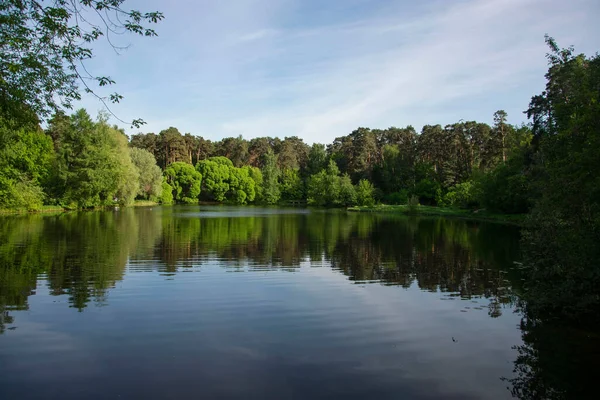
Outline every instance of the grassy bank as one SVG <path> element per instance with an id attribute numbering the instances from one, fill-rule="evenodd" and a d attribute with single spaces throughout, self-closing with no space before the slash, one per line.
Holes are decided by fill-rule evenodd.
<path id="1" fill-rule="evenodd" d="M 135 207 L 140 207 L 157 206 L 160 204 L 156 202 L 148 200 L 136 200 L 133 205 Z"/>
<path id="2" fill-rule="evenodd" d="M 495 221 L 520 225 L 524 222 L 525 214 L 502 214 L 492 213 L 485 210 L 470 210 L 419 205 L 411 210 L 408 205 L 376 205 L 371 207 L 361 206 L 353 207 L 349 207 L 347 211 L 362 212 L 378 212 L 421 215 L 430 216 L 439 216 L 477 220 L 484 220 Z"/>
<path id="3" fill-rule="evenodd" d="M 41 207 L 43 208 L 36 210 L 30 210 L 26 208 L 0 208 L 0 215 L 30 214 L 41 213 L 60 213 L 72 211 L 78 211 L 78 209 L 70 209 L 59 206 L 46 205 Z M 160 205 L 157 202 L 145 200 L 139 200 L 134 202 L 131 206 L 136 207 L 141 207 L 156 206 Z M 118 205 L 113 206 L 98 207 L 94 210 L 101 210 L 110 209 Z M 90 212 L 90 209 L 86 210 Z"/>
<path id="4" fill-rule="evenodd" d="M 30 210 L 26 208 L 16 208 L 12 209 L 0 208 L 0 215 L 22 214 L 35 213 L 61 213 L 67 211 L 63 207 L 57 206 L 51 206 L 42 206 L 42 208 L 37 210 Z"/>

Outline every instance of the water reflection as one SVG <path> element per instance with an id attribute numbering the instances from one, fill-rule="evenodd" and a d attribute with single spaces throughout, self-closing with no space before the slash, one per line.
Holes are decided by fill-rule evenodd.
<path id="1" fill-rule="evenodd" d="M 69 306 L 81 311 L 92 305 L 111 305 L 110 293 L 118 285 L 144 273 L 158 273 L 168 279 L 188 271 L 200 271 L 217 266 L 225 271 L 261 274 L 273 270 L 292 272 L 305 267 L 334 269 L 348 278 L 344 284 L 398 286 L 390 291 L 417 288 L 424 293 L 437 293 L 437 299 L 465 299 L 465 311 L 485 313 L 494 318 L 514 311 L 522 281 L 514 262 L 519 259 L 519 236 L 516 227 L 438 218 L 415 218 L 314 210 L 310 212 L 302 211 L 220 207 L 216 208 L 175 207 L 124 209 L 107 212 L 74 213 L 54 216 L 33 215 L 0 218 L 0 334 L 17 327 L 20 310 L 28 310 L 36 292 L 42 289 L 57 298 L 67 298 Z M 581 390 L 594 369 L 587 370 L 589 354 L 598 355 L 597 347 L 591 346 L 592 340 L 573 340 L 574 334 L 561 330 L 557 332 L 539 322 L 534 323 L 524 318 L 522 326 L 523 342 L 517 344 L 514 376 L 505 377 L 513 396 L 521 398 L 581 398 Z M 584 343 L 580 346 L 565 347 L 565 343 Z"/>
<path id="2" fill-rule="evenodd" d="M 107 293 L 123 277 L 128 261 L 131 271 L 155 271 L 173 273 L 185 268 L 200 267 L 207 261 L 220 260 L 224 267 L 245 267 L 249 270 L 269 268 L 294 268 L 308 260 L 313 266 L 330 265 L 358 283 L 372 282 L 409 287 L 415 282 L 422 290 L 445 293 L 467 299 L 482 296 L 490 299 L 490 316 L 501 315 L 503 304 L 512 304 L 520 283 L 517 271 L 510 266 L 518 257 L 518 235 L 514 227 L 466 222 L 462 220 L 396 217 L 328 211 L 270 213 L 263 210 L 229 208 L 211 209 L 204 214 L 195 207 L 162 208 L 125 209 L 106 212 L 73 213 L 54 216 L 34 215 L 2 218 L 0 230 L 0 305 L 2 312 L 0 327 L 4 330 L 11 321 L 10 310 L 28 309 L 28 297 L 35 293 L 38 276 L 46 280 L 52 295 L 68 294 L 70 306 L 83 310 L 91 301 L 101 304 L 105 302 Z"/>
<path id="3" fill-rule="evenodd" d="M 590 399 L 598 397 L 595 392 L 597 377 L 597 367 L 600 354 L 600 337 L 597 332 L 589 332 L 570 327 L 559 327 L 544 323 L 543 319 L 535 319 L 523 318 L 521 325 L 523 343 L 515 347 L 519 355 L 514 362 L 514 377 L 503 379 L 510 384 L 509 388 L 513 397 L 525 400 L 544 399 L 560 400 L 575 399 Z"/>

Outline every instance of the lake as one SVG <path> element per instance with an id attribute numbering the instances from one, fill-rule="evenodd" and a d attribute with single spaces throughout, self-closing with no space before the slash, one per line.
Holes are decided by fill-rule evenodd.
<path id="1" fill-rule="evenodd" d="M 499 399 L 511 397 L 511 389 L 529 381 L 515 380 L 515 362 L 524 350 L 522 318 L 516 307 L 522 284 L 519 262 L 519 230 L 515 226 L 441 218 L 422 218 L 329 210 L 212 206 L 175 206 L 45 215 L 0 217 L 0 399 L 215 398 Z"/>

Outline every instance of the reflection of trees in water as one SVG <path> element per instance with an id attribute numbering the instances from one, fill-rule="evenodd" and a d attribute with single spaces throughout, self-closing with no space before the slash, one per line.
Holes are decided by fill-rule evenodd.
<path id="1" fill-rule="evenodd" d="M 56 295 L 63 294 L 69 294 L 72 305 L 80 310 L 84 308 L 92 298 L 97 302 L 103 302 L 107 289 L 114 287 L 116 281 L 122 279 L 123 274 L 130 248 L 137 243 L 137 221 L 132 210 L 111 212 L 95 212 L 72 214 L 65 214 L 46 226 L 49 230 L 48 235 L 52 237 L 52 241 L 47 244 L 53 254 L 47 273 L 47 277 L 51 293 Z"/>
<path id="2" fill-rule="evenodd" d="M 511 384 L 509 388 L 514 397 L 525 400 L 534 399 L 588 399 L 597 397 L 593 394 L 597 377 L 597 367 L 600 354 L 600 335 L 596 332 L 587 332 L 564 326 L 559 327 L 544 323 L 541 319 L 535 320 L 524 318 L 521 325 L 523 344 L 515 347 L 518 355 L 514 363 L 514 377 L 505 380 Z"/>
<path id="3" fill-rule="evenodd" d="M 175 217 L 169 208 L 64 214 L 57 216 L 34 215 L 4 218 L 0 222 L 0 334 L 11 327 L 14 318 L 11 311 L 28 309 L 28 297 L 36 292 L 39 275 L 48 282 L 50 294 L 68 294 L 70 305 L 82 311 L 90 301 L 104 303 L 107 291 L 123 276 L 128 259 L 132 269 L 176 273 L 181 268 L 200 265 L 209 260 L 221 260 L 225 266 L 242 266 L 249 270 L 269 268 L 295 269 L 305 259 L 320 265 L 322 260 L 357 282 L 376 280 L 387 285 L 411 286 L 416 284 L 421 289 L 463 298 L 484 297 L 490 299 L 489 315 L 495 317 L 501 314 L 502 308 L 515 303 L 515 295 L 520 289 L 518 270 L 508 268 L 518 256 L 518 235 L 513 228 L 495 224 L 478 224 L 460 220 L 413 218 L 319 211 L 308 214 L 267 215 L 230 218 L 197 218 Z M 507 380 L 514 396 L 523 399 L 549 398 L 554 399 L 586 398 L 600 353 L 598 336 L 571 330 L 554 328 L 537 320 L 523 319 L 523 344 L 516 348 L 515 376 Z"/>
<path id="4" fill-rule="evenodd" d="M 131 246 L 135 246 L 137 239 L 137 221 L 132 210 L 115 212 L 100 212 L 72 213 L 55 216 L 33 215 L 3 218 L 0 230 L 0 304 L 2 325 L 12 321 L 8 311 L 28 308 L 28 297 L 36 292 L 38 275 L 43 273 L 51 295 L 68 294 L 70 305 L 80 310 L 86 307 L 90 301 L 103 302 L 108 289 L 114 287 L 116 281 L 122 279 L 123 273 Z"/>
<path id="5" fill-rule="evenodd" d="M 369 233 L 365 236 L 353 234 L 346 240 L 339 243 L 331 262 L 352 279 L 361 281 L 368 280 L 378 280 L 407 287 L 415 283 L 423 290 L 447 292 L 465 298 L 480 296 L 490 298 L 495 310 L 491 315 L 498 316 L 500 304 L 513 303 L 514 299 L 510 293 L 511 284 L 508 268 L 518 256 L 518 236 L 513 232 L 501 232 L 506 228 L 496 225 L 485 228 L 477 224 L 471 224 L 464 221 L 441 219 L 410 219 L 398 220 L 386 219 L 375 219 Z M 512 237 L 512 241 L 501 243 L 501 248 L 494 238 L 502 241 L 502 237 Z"/>
<path id="6" fill-rule="evenodd" d="M 252 216 L 200 218 L 174 215 L 176 208 L 157 208 L 153 209 L 124 209 L 119 211 L 74 213 L 55 216 L 36 215 L 5 218 L 0 229 L 0 301 L 5 325 L 10 309 L 27 308 L 27 297 L 36 291 L 37 275 L 44 272 L 51 295 L 67 294 L 72 306 L 81 310 L 91 301 L 103 303 L 108 290 L 122 277 L 129 259 L 132 271 L 145 270 L 175 273 L 181 268 L 201 265 L 208 260 L 221 260 L 223 265 L 256 268 L 296 268 L 302 261 L 327 262 L 355 281 L 374 280 L 407 287 L 416 282 L 422 290 L 449 292 L 464 297 L 485 296 L 500 304 L 507 301 L 501 292 L 502 286 L 509 287 L 510 274 L 501 274 L 500 268 L 510 264 L 517 256 L 517 235 L 511 229 L 500 225 L 474 224 L 459 220 L 398 218 L 364 214 L 316 211 L 310 214 L 256 215 Z M 494 309 L 489 315 L 498 315 L 498 310 Z"/>
<path id="7" fill-rule="evenodd" d="M 375 281 L 407 287 L 414 283 L 424 290 L 445 292 L 465 298 L 484 296 L 490 299 L 490 316 L 499 316 L 504 305 L 514 303 L 511 282 L 521 283 L 514 271 L 507 269 L 518 256 L 518 235 L 514 228 L 495 224 L 478 224 L 459 220 L 380 217 L 375 215 L 338 212 L 317 212 L 307 214 L 268 215 L 227 218 L 174 218 L 168 213 L 163 214 L 161 226 L 162 231 L 156 247 L 151 254 L 137 253 L 134 258 L 144 260 L 159 258 L 164 265 L 158 268 L 175 273 L 179 267 L 198 266 L 207 260 L 219 260 L 229 267 L 244 266 L 263 268 L 294 268 L 307 259 L 316 262 L 324 260 L 355 281 Z M 146 264 L 148 269 L 156 269 L 156 262 Z"/>

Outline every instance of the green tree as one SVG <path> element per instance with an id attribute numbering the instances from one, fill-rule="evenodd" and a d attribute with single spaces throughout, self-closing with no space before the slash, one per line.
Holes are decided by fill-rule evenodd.
<path id="1" fill-rule="evenodd" d="M 196 167 L 197 171 L 201 173 L 203 180 L 202 185 L 203 193 L 202 197 L 206 200 L 212 200 L 222 202 L 226 199 L 226 196 L 230 188 L 229 184 L 231 171 L 233 165 L 231 161 L 225 157 L 220 156 L 216 157 L 212 157 L 208 159 L 199 161 Z"/>
<path id="2" fill-rule="evenodd" d="M 278 166 L 281 170 L 288 169 L 296 169 L 305 168 L 308 159 L 309 147 L 299 138 L 295 136 L 291 137 L 287 137 L 280 143 L 278 154 Z"/>
<path id="3" fill-rule="evenodd" d="M 162 20 L 163 16 L 160 12 L 144 12 L 122 9 L 124 0 L 86 0 L 72 1 L 62 0 L 46 3 L 35 0 L 7 0 L 0 3 L 0 19 L 2 27 L 0 31 L 0 70 L 2 74 L 0 81 L 0 110 L 8 115 L 23 117 L 29 111 L 42 117 L 46 117 L 62 108 L 71 108 L 74 101 L 80 100 L 79 84 L 83 85 L 84 91 L 94 95 L 107 106 L 104 96 L 97 95 L 91 81 L 100 88 L 116 83 L 110 77 L 90 75 L 84 63 L 94 55 L 90 45 L 105 36 L 111 46 L 116 32 L 126 32 L 147 36 L 156 36 L 155 31 L 145 26 Z M 88 22 L 87 12 L 100 14 L 100 24 Z M 118 103 L 123 97 L 117 93 L 108 94 L 108 102 Z M 139 126 L 144 121 L 134 120 L 131 124 Z"/>
<path id="4" fill-rule="evenodd" d="M 105 116 L 101 115 L 97 123 L 93 122 L 85 110 L 80 110 L 71 116 L 68 128 L 61 131 L 55 143 L 57 147 L 56 167 L 53 184 L 50 189 L 51 193 L 65 205 L 73 207 L 86 208 L 112 204 L 115 199 L 124 204 L 130 203 L 137 192 L 137 172 L 131 160 L 126 136 L 120 131 L 108 125 Z"/>
<path id="5" fill-rule="evenodd" d="M 137 170 L 139 178 L 138 179 L 139 185 L 137 195 L 145 199 L 151 199 L 156 198 L 161 195 L 163 179 L 161 169 L 157 166 L 155 157 L 151 153 L 146 150 L 135 148 L 130 149 L 131 158 Z"/>
<path id="6" fill-rule="evenodd" d="M 164 174 L 167 182 L 173 189 L 173 199 L 178 202 L 192 204 L 197 203 L 201 190 L 202 175 L 190 164 L 183 162 L 174 162 L 165 169 Z"/>
<path id="7" fill-rule="evenodd" d="M 418 181 L 413 190 L 413 194 L 417 197 L 420 203 L 423 204 L 434 205 L 441 191 L 440 184 L 436 181 L 428 178 Z"/>
<path id="8" fill-rule="evenodd" d="M 314 143 L 311 148 L 309 152 L 308 159 L 307 172 L 309 176 L 319 173 L 321 170 L 326 168 L 328 158 L 327 154 L 324 144 Z"/>
<path id="9" fill-rule="evenodd" d="M 41 131 L 24 129 L 13 130 L 0 120 L 0 208 L 26 208 L 30 210 L 40 209 L 46 197 L 42 187 L 47 183 L 54 158 L 52 140 Z"/>
<path id="10" fill-rule="evenodd" d="M 310 177 L 308 185 L 308 195 L 307 200 L 309 204 L 320 206 L 335 206 L 340 204 L 340 197 L 341 185 L 339 173 L 340 173 L 339 168 L 334 160 L 330 160 L 327 168 Z"/>
<path id="11" fill-rule="evenodd" d="M 374 187 L 369 181 L 365 179 L 361 179 L 358 184 L 356 188 L 356 204 L 363 206 L 374 206 L 374 200 L 373 196 L 374 192 Z"/>
<path id="12" fill-rule="evenodd" d="M 532 98 L 527 114 L 533 121 L 534 145 L 536 152 L 534 159 L 533 171 L 535 191 L 539 194 L 529 220 L 530 226 L 524 236 L 525 258 L 530 273 L 526 307 L 538 318 L 597 326 L 600 322 L 600 238 L 600 175 L 597 170 L 600 160 L 600 54 L 589 58 L 582 54 L 576 56 L 572 48 L 560 49 L 552 38 L 545 37 L 550 50 L 546 89 L 543 93 Z"/>
<path id="13" fill-rule="evenodd" d="M 188 156 L 187 145 L 183 136 L 178 130 L 177 128 L 169 127 L 169 128 L 160 132 L 158 136 L 158 142 L 160 150 L 158 151 L 157 160 L 159 164 L 163 166 L 164 170 L 170 164 L 176 162 L 186 162 L 191 163 Z"/>
<path id="14" fill-rule="evenodd" d="M 527 149 L 525 148 L 518 152 L 513 152 L 511 156 L 506 163 L 500 164 L 493 170 L 481 176 L 478 180 L 478 184 L 480 191 L 478 196 L 482 206 L 493 211 L 511 214 L 527 213 L 531 207 L 531 183 L 527 174 Z"/>
<path id="15" fill-rule="evenodd" d="M 263 167 L 261 171 L 263 178 L 263 201 L 268 204 L 276 204 L 279 200 L 281 195 L 278 180 L 280 171 L 277 167 L 277 157 L 271 150 L 264 155 Z"/>
<path id="16" fill-rule="evenodd" d="M 255 181 L 250 177 L 248 168 L 241 168 L 231 167 L 230 172 L 230 191 L 228 197 L 229 201 L 239 204 L 245 204 L 254 201 L 256 192 L 255 191 Z"/>
<path id="17" fill-rule="evenodd" d="M 159 136 L 153 133 L 148 133 L 146 134 L 142 133 L 131 135 L 129 144 L 131 147 L 145 150 L 152 154 L 156 159 L 158 155 L 161 150 L 159 141 L 160 141 Z"/>
<path id="18" fill-rule="evenodd" d="M 507 113 L 503 110 L 499 110 L 494 113 L 494 125 L 493 130 L 498 139 L 499 143 L 499 147 L 501 151 L 502 162 L 506 162 L 506 139 L 509 133 L 508 132 L 509 127 L 506 122 L 507 118 Z"/>
<path id="19" fill-rule="evenodd" d="M 165 205 L 169 205 L 173 204 L 174 201 L 173 196 L 173 187 L 169 185 L 166 181 L 162 180 L 164 181 L 161 184 L 161 193 L 159 199 L 158 199 L 161 204 Z"/>
<path id="20" fill-rule="evenodd" d="M 382 162 L 376 166 L 375 175 L 378 182 L 378 187 L 381 187 L 385 192 L 390 193 L 399 191 L 403 189 L 412 188 L 414 184 L 414 159 L 410 153 L 404 153 L 398 145 L 385 144 L 382 149 Z"/>
<path id="21" fill-rule="evenodd" d="M 291 200 L 300 200 L 304 199 L 304 184 L 297 169 L 284 168 L 282 171 L 280 178 L 281 199 L 290 201 Z"/>
<path id="22" fill-rule="evenodd" d="M 261 137 L 252 139 L 249 143 L 247 163 L 251 166 L 261 168 L 263 167 L 264 155 L 274 148 L 275 144 L 279 139 L 275 139 L 270 137 Z"/>
<path id="23" fill-rule="evenodd" d="M 339 179 L 339 204 L 343 206 L 349 206 L 356 205 L 357 201 L 357 197 L 355 188 L 352 184 L 349 174 L 343 174 Z"/>
<path id="24" fill-rule="evenodd" d="M 261 170 L 256 167 L 246 166 L 242 168 L 247 169 L 249 177 L 254 181 L 255 187 L 255 197 L 254 201 L 259 202 L 263 202 L 263 178 Z"/>
<path id="25" fill-rule="evenodd" d="M 481 197 L 479 194 L 479 186 L 477 182 L 470 181 L 466 181 L 450 188 L 443 198 L 443 205 L 447 206 L 465 208 L 471 208 L 477 206 Z"/>
<path id="26" fill-rule="evenodd" d="M 113 151 L 117 162 L 116 164 L 119 171 L 118 176 L 118 184 L 115 196 L 120 205 L 131 205 L 134 201 L 139 192 L 139 172 L 132 160 L 131 155 L 131 150 L 128 146 L 128 139 L 122 132 L 118 131 L 114 128 L 110 128 L 107 124 L 101 121 L 99 125 L 101 129 L 109 130 L 108 134 L 113 136 L 116 145 Z"/>
<path id="27" fill-rule="evenodd" d="M 241 135 L 236 138 L 231 137 L 222 139 L 220 142 L 216 143 L 216 154 L 227 158 L 232 161 L 233 165 L 237 167 L 240 167 L 246 164 L 248 157 L 248 143 Z"/>

